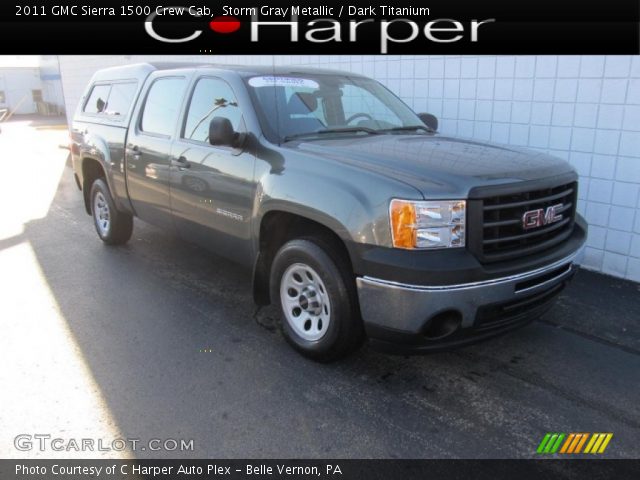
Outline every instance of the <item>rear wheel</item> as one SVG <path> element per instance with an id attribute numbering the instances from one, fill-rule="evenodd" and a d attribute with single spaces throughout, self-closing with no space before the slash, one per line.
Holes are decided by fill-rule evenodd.
<path id="1" fill-rule="evenodd" d="M 103 242 L 110 245 L 117 245 L 126 243 L 131 238 L 133 227 L 133 219 L 131 215 L 116 209 L 115 204 L 111 195 L 108 187 L 104 179 L 100 178 L 95 180 L 92 185 L 90 194 L 92 215 L 97 233 Z"/>
<path id="2" fill-rule="evenodd" d="M 297 351 L 314 360 L 328 362 L 349 354 L 359 346 L 363 337 L 363 330 L 358 308 L 355 286 L 351 272 L 345 267 L 346 263 L 338 251 L 329 243 L 315 238 L 303 238 L 289 241 L 277 252 L 272 265 L 270 282 L 272 303 L 280 305 L 282 313 L 282 330 L 286 339 Z"/>

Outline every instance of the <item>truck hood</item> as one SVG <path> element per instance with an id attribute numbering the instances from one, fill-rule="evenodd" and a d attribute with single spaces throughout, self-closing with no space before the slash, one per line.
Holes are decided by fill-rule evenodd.
<path id="1" fill-rule="evenodd" d="M 470 189 L 477 186 L 493 185 L 540 179 L 572 172 L 572 167 L 565 161 L 542 153 L 508 146 L 485 143 L 474 140 L 435 135 L 414 134 L 410 135 L 383 134 L 358 137 L 324 139 L 287 144 L 287 148 L 363 168 L 414 186 L 427 198 L 437 196 L 444 198 L 466 197 Z"/>

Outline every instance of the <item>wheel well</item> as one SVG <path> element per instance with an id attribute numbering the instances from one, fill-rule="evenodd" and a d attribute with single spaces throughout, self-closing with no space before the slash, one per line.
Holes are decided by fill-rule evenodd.
<path id="1" fill-rule="evenodd" d="M 82 162 L 83 182 L 82 188 L 86 211 L 89 215 L 91 213 L 90 204 L 90 198 L 89 198 L 91 187 L 94 181 L 99 178 L 105 178 L 105 173 L 100 163 L 93 159 L 86 159 Z"/>
<path id="2" fill-rule="evenodd" d="M 322 224 L 302 216 L 281 211 L 270 211 L 262 218 L 259 235 L 259 254 L 254 271 L 253 286 L 254 301 L 259 305 L 265 305 L 270 303 L 269 292 L 269 280 L 272 261 L 279 248 L 291 239 L 304 237 L 313 237 L 333 247 L 347 267 L 352 272 L 351 262 L 348 250 L 344 242 L 334 231 Z"/>

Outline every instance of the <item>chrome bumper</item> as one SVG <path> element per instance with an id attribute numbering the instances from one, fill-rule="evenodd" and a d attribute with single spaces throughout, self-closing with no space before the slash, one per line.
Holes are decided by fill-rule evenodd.
<path id="1" fill-rule="evenodd" d="M 368 330 L 378 331 L 385 330 L 411 335 L 420 335 L 428 326 L 430 319 L 441 312 L 454 311 L 461 316 L 461 329 L 473 327 L 480 307 L 525 299 L 550 290 L 569 279 L 575 271 L 574 261 L 579 252 L 541 268 L 515 275 L 478 282 L 453 285 L 436 286 L 409 285 L 367 277 L 357 277 L 358 292 L 362 317 Z"/>

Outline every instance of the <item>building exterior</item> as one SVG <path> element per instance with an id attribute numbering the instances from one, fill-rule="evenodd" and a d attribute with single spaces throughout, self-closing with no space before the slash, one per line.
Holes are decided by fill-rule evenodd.
<path id="1" fill-rule="evenodd" d="M 39 68 L 35 67 L 4 67 L 0 69 L 0 109 L 7 109 L 11 112 L 15 111 L 16 114 L 29 114 L 37 112 L 37 101 L 42 100 L 42 85 L 40 77 Z"/>
<path id="2" fill-rule="evenodd" d="M 211 56 L 64 56 L 59 58 L 67 110 L 71 116 L 91 75 L 99 68 L 137 62 L 166 60 L 239 64 L 296 64 L 340 69 L 370 75 L 385 84 L 418 112 L 428 112 L 440 117 L 440 133 L 536 149 L 564 158 L 574 165 L 580 175 L 581 183 L 578 208 L 591 225 L 582 265 L 589 269 L 640 282 L 640 56 L 303 56 Z"/>
<path id="3" fill-rule="evenodd" d="M 0 110 L 6 110 L 14 114 L 33 114 L 37 113 L 46 115 L 63 114 L 65 105 L 57 56 L 41 56 L 37 58 L 38 66 L 0 66 Z"/>
<path id="4" fill-rule="evenodd" d="M 65 104 L 58 61 L 58 56 L 49 55 L 47 56 L 40 56 L 39 66 L 39 70 L 43 94 L 43 99 L 46 104 L 45 108 L 51 113 L 63 114 L 65 111 Z"/>

